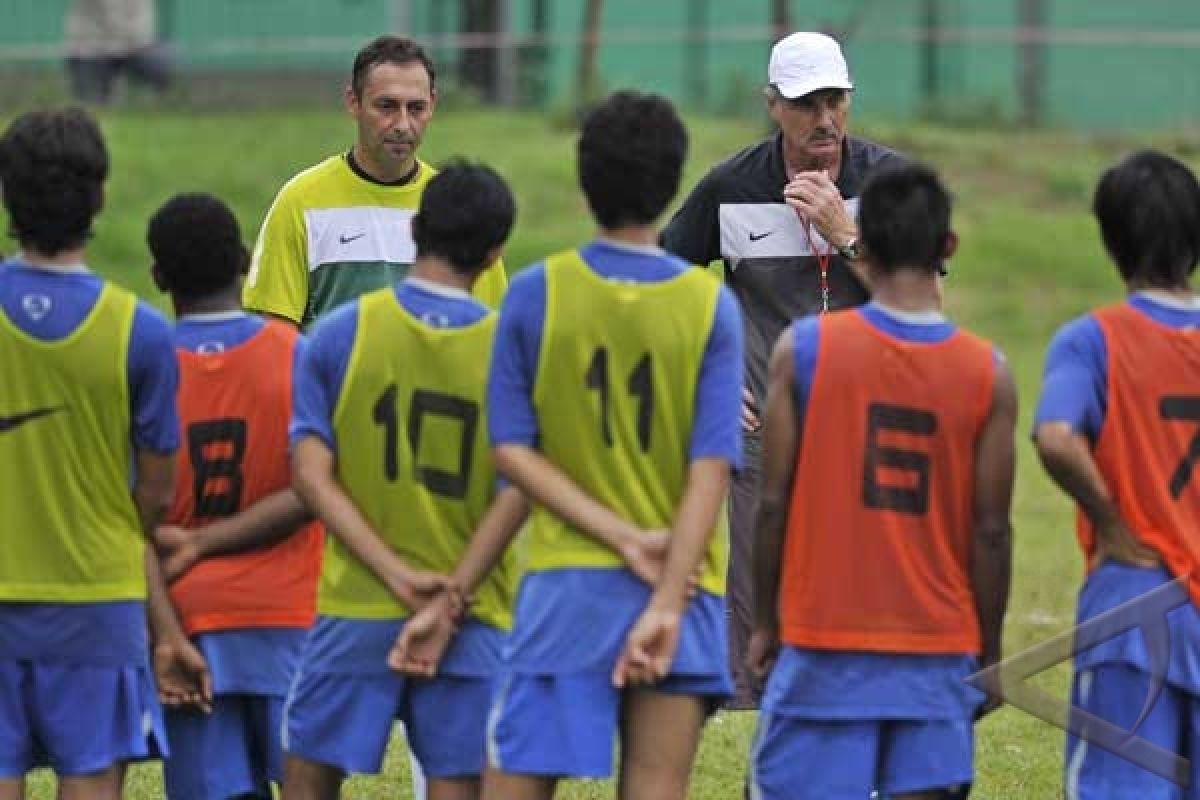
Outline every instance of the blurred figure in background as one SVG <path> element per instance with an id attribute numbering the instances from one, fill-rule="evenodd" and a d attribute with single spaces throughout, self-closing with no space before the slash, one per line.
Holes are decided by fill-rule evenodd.
<path id="1" fill-rule="evenodd" d="M 133 81 L 162 93 L 171 85 L 174 69 L 168 50 L 157 38 L 155 0 L 74 0 L 67 14 L 65 26 L 66 63 L 71 93 L 76 100 L 93 105 L 106 105 L 112 101 L 116 80 L 123 74 Z"/>

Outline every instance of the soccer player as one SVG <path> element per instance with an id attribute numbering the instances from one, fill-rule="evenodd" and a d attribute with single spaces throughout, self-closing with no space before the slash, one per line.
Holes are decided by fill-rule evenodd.
<path id="1" fill-rule="evenodd" d="M 173 602 L 184 627 L 209 664 L 215 695 L 208 714 L 191 709 L 167 709 L 166 720 L 171 752 L 163 767 L 167 797 L 194 800 L 271 796 L 269 781 L 282 782 L 280 731 L 283 703 L 306 632 L 314 621 L 316 585 L 322 546 L 321 533 L 292 489 L 287 450 L 293 369 L 301 339 L 292 327 L 247 314 L 240 309 L 240 281 L 249 262 L 235 217 L 220 200 L 205 194 L 183 194 L 170 199 L 150 220 L 147 236 L 157 287 L 170 293 L 177 319 L 175 339 L 181 376 L 178 399 L 184 442 L 178 457 L 174 502 L 155 536 Z"/>
<path id="2" fill-rule="evenodd" d="M 973 779 L 972 728 L 983 698 L 962 679 L 999 660 L 1011 560 L 1010 508 L 1014 469 L 1015 385 L 1005 361 L 991 344 L 950 323 L 939 311 L 938 269 L 956 246 L 948 194 L 932 170 L 914 165 L 888 168 L 869 179 L 862 195 L 859 224 L 874 298 L 865 307 L 797 321 L 778 339 L 769 366 L 764 499 L 755 546 L 756 627 L 750 650 L 751 666 L 762 675 L 771 666 L 752 758 L 752 796 L 782 800 L 867 798 L 874 791 L 891 800 L 961 797 Z"/>
<path id="3" fill-rule="evenodd" d="M 162 715 L 150 665 L 146 621 L 149 609 L 155 663 L 163 678 L 158 690 L 171 702 L 207 703 L 206 669 L 201 655 L 188 643 L 170 607 L 154 556 L 144 544 L 170 502 L 179 426 L 174 404 L 178 373 L 167 321 L 128 292 L 88 271 L 85 246 L 102 203 L 109 162 L 101 131 L 85 111 L 34 111 L 17 118 L 0 137 L 0 188 L 20 253 L 0 268 L 0 505 L 6 520 L 0 535 L 0 799 L 22 798 L 25 772 L 46 764 L 59 775 L 59 798 L 119 798 L 127 762 L 165 753 Z"/>
<path id="4" fill-rule="evenodd" d="M 578 177 L 599 231 L 594 242 L 550 257 L 515 277 L 502 311 L 487 394 L 492 441 L 500 471 L 527 494 L 535 506 L 521 546 L 528 571 L 523 579 L 503 676 L 493 702 L 484 796 L 493 800 L 550 798 L 560 777 L 603 777 L 611 774 L 614 738 L 621 739 L 620 797 L 683 800 L 705 717 L 732 691 L 723 600 L 729 535 L 721 509 L 740 454 L 741 324 L 735 300 L 716 278 L 657 248 L 656 222 L 677 190 L 687 148 L 687 132 L 669 102 L 659 96 L 623 90 L 613 95 L 586 117 L 578 146 Z M 699 572 L 698 593 L 689 601 L 689 577 Z"/>
<path id="5" fill-rule="evenodd" d="M 503 180 L 487 167 L 455 163 L 430 180 L 412 227 L 418 256 L 409 277 L 395 287 L 371 293 L 331 314 L 314 329 L 297 378 L 292 432 L 295 487 L 330 532 L 319 581 L 318 620 L 309 638 L 285 709 L 286 799 L 336 798 L 345 773 L 378 773 L 394 719 L 404 721 L 414 753 L 429 780 L 429 800 L 470 800 L 478 795 L 491 682 L 510 621 L 515 566 L 509 556 L 475 589 L 467 618 L 461 619 L 466 597 L 446 576 L 455 569 L 473 536 L 501 553 L 525 516 L 524 500 L 513 486 L 497 490 L 495 469 L 486 442 L 485 388 L 497 315 L 469 295 L 471 287 L 498 257 L 514 221 L 515 203 Z M 389 653 L 408 616 L 432 603 L 441 604 L 462 623 L 433 680 L 404 677 L 389 669 Z M 396 665 L 429 659 L 430 642 L 424 639 Z M 455 575 L 473 588 L 480 576 Z"/>
<path id="6" fill-rule="evenodd" d="M 1191 788 L 1186 790 L 1132 761 L 1071 735 L 1067 740 L 1066 793 L 1069 798 L 1195 798 L 1200 780 L 1200 659 L 1196 658 L 1200 635 L 1200 587 L 1194 575 L 1200 563 L 1200 487 L 1193 472 L 1200 419 L 1200 299 L 1189 285 L 1200 255 L 1200 186 L 1187 166 L 1161 153 L 1142 151 L 1129 156 L 1103 174 L 1092 205 L 1106 248 L 1126 288 L 1127 298 L 1070 321 L 1056 333 L 1047 353 L 1043 387 L 1035 419 L 1035 445 L 1048 474 L 1078 505 L 1079 534 L 1089 573 L 1078 600 L 1078 619 L 1081 624 L 1179 577 L 1191 576 L 1187 586 L 1192 600 L 1160 620 L 1142 619 L 1169 627 L 1169 658 L 1159 659 L 1136 627 L 1076 655 L 1072 696 L 1075 707 L 1110 722 L 1191 763 Z"/>
<path id="7" fill-rule="evenodd" d="M 416 155 L 438 102 L 434 64 L 420 45 L 410 39 L 385 34 L 364 46 L 354 60 L 350 84 L 344 91 L 345 109 L 358 125 L 355 145 L 294 176 L 279 192 L 264 220 L 243 294 L 245 306 L 305 328 L 337 305 L 379 288 L 392 287 L 412 266 L 415 249 L 410 225 L 423 191 L 436 171 Z M 490 266 L 475 284 L 474 295 L 493 308 L 498 306 L 507 282 L 502 262 Z"/>

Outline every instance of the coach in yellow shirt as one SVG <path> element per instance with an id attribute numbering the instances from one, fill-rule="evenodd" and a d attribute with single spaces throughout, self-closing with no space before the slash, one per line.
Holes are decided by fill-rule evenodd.
<path id="1" fill-rule="evenodd" d="M 332 156 L 295 176 L 281 189 L 266 216 L 255 247 L 250 274 L 243 288 L 244 307 L 276 316 L 304 329 L 335 306 L 373 290 L 393 285 L 407 274 L 416 256 L 410 226 L 425 186 L 436 171 L 416 156 L 437 101 L 435 68 L 418 43 L 403 37 L 382 36 L 367 44 L 355 57 L 350 85 L 345 90 L 345 106 L 358 125 L 357 141 L 348 152 Z M 473 294 L 490 307 L 497 307 L 507 284 L 502 262 L 498 261 L 484 271 Z"/>

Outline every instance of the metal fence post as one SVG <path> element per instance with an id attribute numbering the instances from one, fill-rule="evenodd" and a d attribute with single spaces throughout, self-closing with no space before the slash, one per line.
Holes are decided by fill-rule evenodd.
<path id="1" fill-rule="evenodd" d="M 413 21 L 411 0 L 392 0 L 390 7 L 390 17 L 388 21 L 391 31 L 407 35 L 413 35 Z"/>

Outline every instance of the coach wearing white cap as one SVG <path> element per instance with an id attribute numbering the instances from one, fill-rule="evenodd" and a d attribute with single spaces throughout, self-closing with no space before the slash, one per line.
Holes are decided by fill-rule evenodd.
<path id="1" fill-rule="evenodd" d="M 869 296 L 858 262 L 857 197 L 867 175 L 879 165 L 901 159 L 893 150 L 846 134 L 854 85 L 838 42 L 820 33 L 797 32 L 777 42 L 771 52 L 765 96 L 768 112 L 779 131 L 718 164 L 700 181 L 663 233 L 664 248 L 700 266 L 723 258 L 726 278 L 742 305 L 746 348 L 745 467 L 734 482 L 731 507 L 732 547 L 728 594 L 731 613 L 731 652 L 738 693 L 733 707 L 750 708 L 758 703 L 754 683 L 743 666 L 752 617 L 751 545 L 757 513 L 760 450 L 758 410 L 765 398 L 767 364 L 772 347 L 784 328 L 796 317 L 862 304 Z"/>

